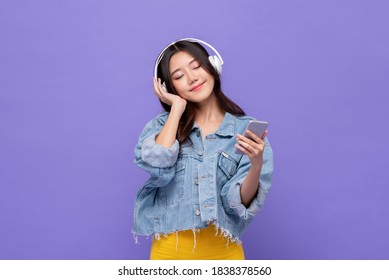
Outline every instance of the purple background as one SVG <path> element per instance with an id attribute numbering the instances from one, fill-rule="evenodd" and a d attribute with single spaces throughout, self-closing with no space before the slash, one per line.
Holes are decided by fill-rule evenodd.
<path id="1" fill-rule="evenodd" d="M 275 171 L 273 185 L 264 209 L 249 228 L 244 237 L 247 259 L 389 259 L 389 151 L 388 147 L 389 41 L 389 3 L 383 0 L 358 1 L 352 0 L 308 1 L 251 0 L 247 1 L 95 1 L 78 0 L 68 1 L 0 1 L 0 259 L 148 259 L 150 239 L 140 238 L 141 245 L 135 244 L 131 233 L 134 195 L 148 175 L 133 165 L 133 150 L 142 127 L 162 109 L 153 94 L 151 81 L 154 61 L 160 50 L 171 41 L 184 37 L 196 37 L 213 44 L 224 57 L 223 90 L 245 109 L 247 114 L 270 122 L 269 135 L 275 154 Z"/>

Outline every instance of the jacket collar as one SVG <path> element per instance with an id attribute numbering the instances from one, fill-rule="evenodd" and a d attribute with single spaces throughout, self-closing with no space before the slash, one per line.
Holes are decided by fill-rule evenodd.
<path id="1" fill-rule="evenodd" d="M 222 136 L 234 136 L 235 134 L 235 117 L 231 114 L 227 112 L 226 112 L 223 120 L 220 126 L 216 131 L 215 134 Z"/>
<path id="2" fill-rule="evenodd" d="M 226 111 L 222 122 L 220 126 L 215 132 L 214 134 L 225 137 L 228 136 L 234 136 L 235 134 L 235 116 L 227 112 Z M 192 131 L 196 131 L 200 129 L 199 128 L 197 124 L 195 122 L 194 125 L 192 129 Z"/>

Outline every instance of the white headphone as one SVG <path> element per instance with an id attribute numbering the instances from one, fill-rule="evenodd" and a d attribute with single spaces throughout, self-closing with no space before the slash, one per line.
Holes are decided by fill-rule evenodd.
<path id="1" fill-rule="evenodd" d="M 221 56 L 215 48 L 211 45 L 201 40 L 193 38 L 184 38 L 175 41 L 166 46 L 161 52 L 157 58 L 155 63 L 154 70 L 154 78 L 157 78 L 157 72 L 158 66 L 163 57 L 165 52 L 168 48 L 176 43 L 181 41 L 185 41 L 201 43 L 213 50 L 216 55 L 210 56 L 208 58 L 211 64 L 217 72 L 220 75 L 222 71 L 223 60 Z M 166 92 L 166 87 L 164 82 L 162 86 Z"/>

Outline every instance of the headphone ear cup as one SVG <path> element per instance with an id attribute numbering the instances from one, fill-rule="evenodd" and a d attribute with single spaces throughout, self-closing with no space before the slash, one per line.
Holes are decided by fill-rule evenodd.
<path id="1" fill-rule="evenodd" d="M 210 62 L 217 72 L 219 74 L 221 74 L 222 70 L 222 65 L 220 59 L 216 56 L 210 56 L 208 57 Z"/>
<path id="2" fill-rule="evenodd" d="M 164 81 L 161 86 L 164 91 L 167 92 L 166 85 Z"/>

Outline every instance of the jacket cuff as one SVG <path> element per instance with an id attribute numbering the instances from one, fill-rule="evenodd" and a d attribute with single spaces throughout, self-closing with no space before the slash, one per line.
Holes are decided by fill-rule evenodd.
<path id="1" fill-rule="evenodd" d="M 155 142 L 155 137 L 156 139 L 157 134 L 153 134 L 145 139 L 141 148 L 141 156 L 143 161 L 151 166 L 159 168 L 164 168 L 173 166 L 177 160 L 179 149 L 179 144 L 176 139 L 174 143 L 171 147 L 167 148 L 160 145 Z"/>
<path id="2" fill-rule="evenodd" d="M 257 194 L 254 198 L 250 205 L 246 208 L 243 204 L 241 200 L 240 190 L 243 182 L 239 182 L 233 185 L 232 185 L 227 195 L 227 200 L 230 208 L 236 212 L 238 216 L 246 220 L 252 219 L 259 211 L 262 207 L 266 197 L 268 191 L 260 187 L 259 186 Z"/>

